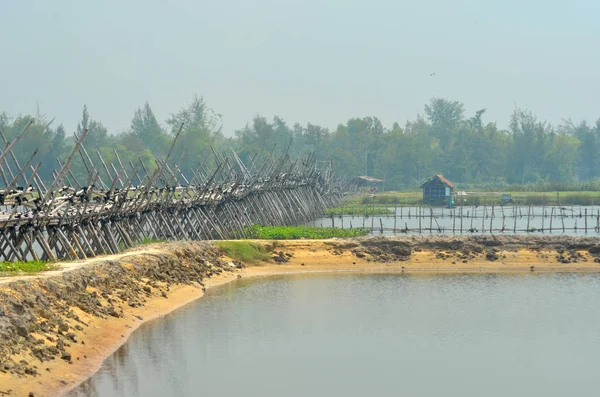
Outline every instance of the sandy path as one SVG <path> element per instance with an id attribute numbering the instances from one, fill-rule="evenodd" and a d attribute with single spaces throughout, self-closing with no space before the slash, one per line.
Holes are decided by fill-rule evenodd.
<path id="1" fill-rule="evenodd" d="M 58 269 L 41 273 L 34 275 L 25 275 L 0 277 L 0 285 L 20 280 L 25 280 L 33 278 L 49 278 L 57 276 L 63 273 L 75 270 L 85 266 L 105 261 L 108 259 L 113 260 L 119 260 L 128 257 L 144 254 L 157 254 L 165 251 L 158 248 L 151 248 L 151 246 L 144 246 L 142 247 L 138 247 L 119 254 L 104 256 L 99 256 L 92 258 L 74 261 L 66 261 L 58 263 L 59 267 Z"/>

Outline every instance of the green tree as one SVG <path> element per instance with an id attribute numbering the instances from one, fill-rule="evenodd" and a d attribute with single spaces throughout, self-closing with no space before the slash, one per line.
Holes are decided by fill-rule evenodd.
<path id="1" fill-rule="evenodd" d="M 451 101 L 446 99 L 433 97 L 429 104 L 425 105 L 425 113 L 431 124 L 431 132 L 434 137 L 439 138 L 443 147 L 452 140 L 454 130 L 463 122 L 464 109 L 464 105 L 457 101 Z"/>
<path id="2" fill-rule="evenodd" d="M 511 170 L 510 181 L 514 183 L 537 182 L 541 180 L 543 157 L 544 152 L 548 149 L 548 141 L 544 136 L 550 132 L 550 127 L 544 122 L 539 121 L 535 115 L 530 111 L 516 108 L 511 116 L 510 127 L 511 132 L 514 142 L 510 160 L 512 165 Z"/>
<path id="3" fill-rule="evenodd" d="M 579 142 L 575 137 L 562 133 L 553 136 L 552 143 L 545 155 L 545 164 L 544 171 L 547 180 L 551 182 L 571 182 L 576 180 L 576 170 Z"/>
<path id="4" fill-rule="evenodd" d="M 215 142 L 215 140 L 223 140 L 222 135 L 222 124 L 221 115 L 217 114 L 205 104 L 203 98 L 195 96 L 191 103 L 186 106 L 176 113 L 171 115 L 167 122 L 170 129 L 171 135 L 175 135 L 183 124 L 183 129 L 180 137 L 174 148 L 170 162 L 176 164 L 181 164 L 181 169 L 189 180 L 193 176 L 191 170 L 197 168 L 200 162 L 207 165 L 214 164 L 215 159 L 212 153 L 211 147 Z"/>
<path id="5" fill-rule="evenodd" d="M 314 152 L 317 159 L 322 161 L 327 159 L 327 148 L 330 143 L 330 134 L 327 129 L 314 124 L 308 123 L 306 127 L 302 131 L 302 136 L 303 140 L 301 143 L 304 150 L 299 150 L 300 153 L 310 152 Z"/>
<path id="6" fill-rule="evenodd" d="M 85 147 L 90 150 L 95 150 L 106 144 L 107 144 L 108 132 L 102 123 L 91 119 L 88 110 L 87 105 L 84 105 L 82 113 L 82 118 L 80 122 L 77 126 L 77 133 L 79 137 L 86 128 L 88 131 L 84 143 Z"/>
<path id="7" fill-rule="evenodd" d="M 564 124 L 559 127 L 559 131 L 570 136 L 576 137 L 579 141 L 577 166 L 579 177 L 584 180 L 591 180 L 597 178 L 600 174 L 600 143 L 599 138 L 594 128 L 590 127 L 584 120 L 576 125 L 570 120 L 566 120 Z"/>
<path id="8" fill-rule="evenodd" d="M 171 139 L 169 137 L 162 128 L 158 122 L 148 102 L 146 102 L 142 108 L 138 108 L 135 112 L 131 124 L 129 132 L 146 145 L 148 149 L 158 157 L 164 156 L 168 150 Z"/>

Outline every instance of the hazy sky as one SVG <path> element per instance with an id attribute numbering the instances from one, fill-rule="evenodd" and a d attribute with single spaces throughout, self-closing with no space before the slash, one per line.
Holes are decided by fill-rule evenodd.
<path id="1" fill-rule="evenodd" d="M 38 101 L 42 112 L 63 122 L 68 131 L 74 130 L 85 102 L 92 117 L 104 123 L 112 134 L 127 129 L 135 109 L 148 99 L 161 123 L 198 93 L 218 113 L 223 113 L 226 135 L 241 127 L 258 113 L 268 116 L 278 115 L 289 122 L 312 122 L 332 128 L 351 117 L 378 116 L 386 126 L 415 117 L 432 95 L 463 101 L 469 113 L 487 107 L 487 120 L 496 120 L 504 128 L 515 105 L 526 107 L 554 124 L 566 119 L 595 121 L 600 115 L 600 0 L 583 0 L 199 0 L 195 1 L 135 0 L 70 1 L 64 0 L 0 0 L 1 59 L 0 64 L 0 109 L 14 115 L 34 112 Z"/>

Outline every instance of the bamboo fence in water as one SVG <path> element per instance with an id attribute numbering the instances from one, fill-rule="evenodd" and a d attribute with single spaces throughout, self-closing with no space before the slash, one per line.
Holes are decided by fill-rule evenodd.
<path id="1" fill-rule="evenodd" d="M 451 233 L 455 234 L 476 233 L 516 233 L 520 234 L 535 233 L 593 233 L 600 234 L 600 208 L 596 206 L 589 207 L 581 206 L 524 206 L 519 204 L 462 206 L 452 208 L 434 207 L 427 205 L 419 205 L 408 207 L 399 206 L 392 203 L 388 209 L 389 214 L 377 215 L 374 196 L 372 204 L 362 206 L 363 214 L 356 214 L 356 206 L 352 206 L 352 215 L 344 215 L 344 206 L 337 208 L 338 213 L 321 214 L 321 224 L 329 227 L 352 228 L 358 227 L 368 229 L 373 233 L 390 232 L 394 234 Z M 328 218 L 330 223 L 323 220 Z"/>

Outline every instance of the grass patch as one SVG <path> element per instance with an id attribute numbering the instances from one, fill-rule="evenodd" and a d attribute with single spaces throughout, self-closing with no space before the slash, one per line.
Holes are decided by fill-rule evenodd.
<path id="1" fill-rule="evenodd" d="M 0 262 L 0 273 L 29 273 L 29 274 L 42 272 L 46 271 L 57 270 L 60 266 L 55 263 L 44 261 L 28 261 L 26 262 L 18 261 L 16 262 Z"/>
<path id="2" fill-rule="evenodd" d="M 388 208 L 375 206 L 375 207 L 367 205 L 358 206 L 357 205 L 344 207 L 328 208 L 325 211 L 325 215 L 330 216 L 354 215 L 358 216 L 373 215 L 390 215 L 394 212 Z"/>
<path id="3" fill-rule="evenodd" d="M 600 192 L 577 192 L 573 191 L 569 192 L 536 192 L 509 192 L 501 192 L 504 194 L 509 194 L 512 196 L 513 204 L 539 206 L 544 205 L 548 206 L 561 205 L 582 205 L 587 206 L 600 204 Z M 465 205 L 498 205 L 500 201 L 500 194 L 492 193 L 476 193 L 468 194 Z"/>
<path id="4" fill-rule="evenodd" d="M 256 263 L 262 261 L 266 261 L 269 257 L 267 250 L 262 244 L 244 241 L 217 241 L 215 244 L 222 252 L 231 258 L 246 263 Z"/>
<path id="5" fill-rule="evenodd" d="M 304 226 L 265 226 L 255 225 L 249 229 L 251 238 L 273 240 L 310 239 L 314 239 L 343 238 L 363 236 L 369 233 L 369 229 L 355 228 L 351 229 L 329 228 L 320 228 Z"/>
<path id="6" fill-rule="evenodd" d="M 375 195 L 367 194 L 354 195 L 346 198 L 340 207 L 357 207 L 355 206 L 371 208 L 374 206 L 375 208 L 383 206 L 385 207 L 406 206 L 416 205 L 422 201 L 422 191 L 399 191 L 397 192 L 391 192 L 379 193 Z M 379 215 L 376 212 L 375 215 Z"/>
<path id="7" fill-rule="evenodd" d="M 464 202 L 456 202 L 456 205 L 500 205 L 502 194 L 511 194 L 514 204 L 525 205 L 558 205 L 600 205 L 600 191 L 525 191 L 513 190 L 510 186 L 507 190 L 487 191 L 476 191 L 459 188 L 457 190 L 467 190 L 467 195 Z M 422 204 L 423 200 L 422 191 L 401 191 L 380 193 L 376 195 L 358 195 L 347 197 L 339 208 L 367 207 L 371 212 L 374 206 L 377 212 L 378 208 L 389 211 L 390 207 L 414 206 Z M 348 213 L 350 215 L 365 215 L 364 211 L 359 214 Z M 380 213 L 375 212 L 375 215 L 385 215 Z M 334 216 L 340 213 L 333 211 Z"/>

